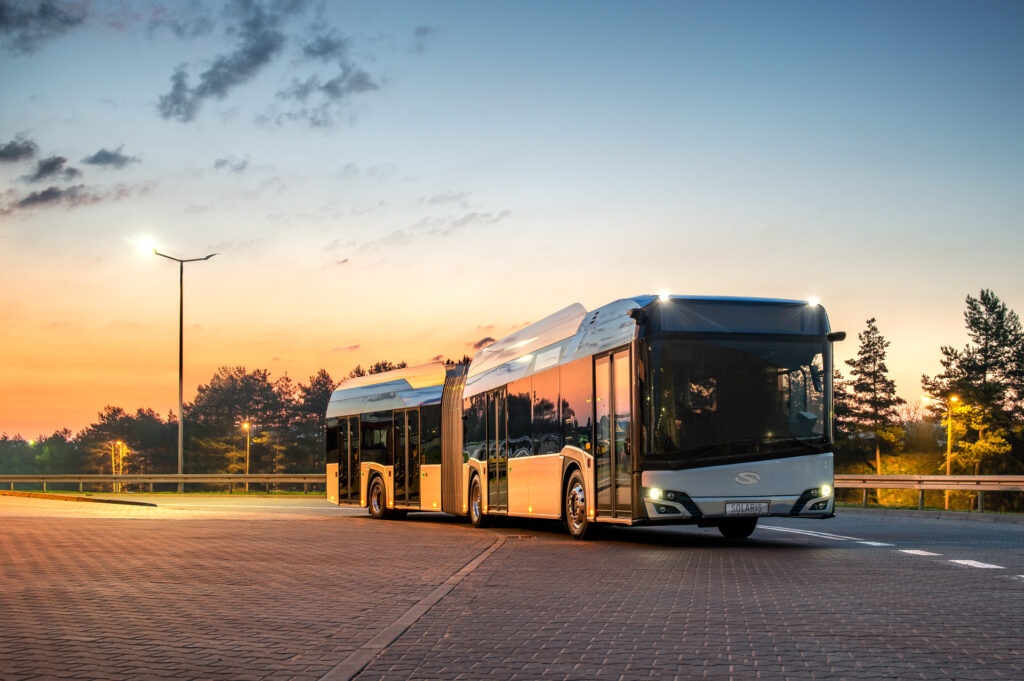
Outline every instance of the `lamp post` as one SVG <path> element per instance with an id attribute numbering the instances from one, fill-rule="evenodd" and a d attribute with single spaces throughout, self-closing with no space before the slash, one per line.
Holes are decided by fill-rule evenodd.
<path id="1" fill-rule="evenodd" d="M 249 476 L 250 446 L 250 425 L 248 422 L 244 422 L 242 426 L 246 433 L 246 447 L 245 470 L 245 474 Z M 245 491 L 249 493 L 249 483 L 246 479 L 245 486 Z"/>
<path id="2" fill-rule="evenodd" d="M 178 439 L 178 475 L 183 475 L 183 280 L 184 264 L 188 262 L 195 262 L 208 260 L 218 254 L 212 253 L 202 258 L 180 259 L 161 253 L 155 247 L 152 253 L 179 263 L 179 389 L 178 414 L 179 418 Z M 178 493 L 183 492 L 183 482 L 179 481 L 178 486 Z"/>
<path id="3" fill-rule="evenodd" d="M 951 476 L 951 457 L 952 435 L 952 424 L 951 403 L 958 401 L 957 395 L 950 395 L 948 403 L 940 400 L 925 396 L 923 400 L 934 402 L 946 409 L 947 431 L 946 466 L 946 475 Z M 949 510 L 950 489 L 945 489 L 944 509 Z"/>

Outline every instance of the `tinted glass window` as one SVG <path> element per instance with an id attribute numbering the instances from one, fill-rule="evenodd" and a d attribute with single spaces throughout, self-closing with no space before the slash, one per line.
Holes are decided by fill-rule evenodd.
<path id="1" fill-rule="evenodd" d="M 485 396 L 481 394 L 464 400 L 464 436 L 463 440 L 464 456 L 464 461 L 471 459 L 486 460 Z"/>
<path id="2" fill-rule="evenodd" d="M 561 420 L 564 428 L 565 442 L 566 446 L 574 446 L 591 453 L 591 442 L 593 435 L 592 423 L 593 415 L 593 387 L 592 358 L 586 357 L 560 367 Z"/>
<path id="3" fill-rule="evenodd" d="M 423 461 L 424 465 L 436 465 L 441 463 L 441 405 L 431 405 L 420 408 L 421 421 L 421 434 Z"/>
<path id="4" fill-rule="evenodd" d="M 326 459 L 326 464 L 337 464 L 339 461 L 339 453 L 338 449 L 339 437 L 339 430 L 335 420 L 334 424 L 328 425 L 326 431 L 325 441 Z"/>
<path id="5" fill-rule="evenodd" d="M 651 340 L 646 369 L 645 402 L 651 406 L 647 463 L 677 468 L 723 464 L 728 462 L 810 454 L 828 449 L 828 433 L 825 427 L 827 386 L 826 345 L 823 339 L 794 336 L 680 335 Z"/>
<path id="6" fill-rule="evenodd" d="M 508 384 L 508 438 L 509 456 L 514 458 L 528 456 L 534 453 L 533 443 L 531 436 L 531 377 Z"/>
<path id="7" fill-rule="evenodd" d="M 549 454 L 561 452 L 562 446 L 558 407 L 559 403 L 559 371 L 557 367 L 540 373 L 533 376 L 533 410 L 532 433 L 534 452 L 538 454 Z"/>
<path id="8" fill-rule="evenodd" d="M 368 413 L 361 415 L 360 434 L 361 461 L 384 464 L 388 463 L 392 434 L 392 411 Z"/>

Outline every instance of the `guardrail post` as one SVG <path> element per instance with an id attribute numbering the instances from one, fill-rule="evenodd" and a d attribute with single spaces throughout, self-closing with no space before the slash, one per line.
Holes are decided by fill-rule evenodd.
<path id="1" fill-rule="evenodd" d="M 303 483 L 303 493 L 308 495 L 309 491 L 309 483 Z"/>
<path id="2" fill-rule="evenodd" d="M 862 492 L 862 507 L 865 508 L 867 507 L 868 496 L 868 492 L 867 488 L 864 488 Z"/>
<path id="3" fill-rule="evenodd" d="M 978 496 L 978 504 L 977 509 L 979 513 L 984 513 L 984 491 L 979 489 Z"/>
<path id="4" fill-rule="evenodd" d="M 918 510 L 924 510 L 925 506 L 924 497 L 925 499 L 925 490 L 921 488 L 918 492 Z"/>
<path id="5" fill-rule="evenodd" d="M 47 485 L 46 481 L 43 481 L 43 491 L 44 493 L 47 492 Z"/>

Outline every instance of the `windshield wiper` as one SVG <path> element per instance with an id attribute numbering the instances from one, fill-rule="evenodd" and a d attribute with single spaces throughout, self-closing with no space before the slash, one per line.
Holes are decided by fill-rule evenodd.
<path id="1" fill-rule="evenodd" d="M 778 438 L 765 439 L 765 444 L 797 444 L 808 448 L 812 450 L 816 453 L 823 453 L 826 449 L 823 442 L 816 443 L 808 440 L 795 437 L 782 437 Z"/>

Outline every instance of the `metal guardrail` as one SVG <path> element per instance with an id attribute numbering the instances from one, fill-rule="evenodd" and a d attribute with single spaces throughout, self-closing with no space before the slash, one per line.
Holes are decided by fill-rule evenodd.
<path id="1" fill-rule="evenodd" d="M 304 491 L 308 491 L 310 484 L 326 484 L 326 474 L 130 474 L 119 475 L 105 474 L 30 475 L 0 475 L 0 485 L 6 485 L 13 491 L 15 484 L 42 484 L 43 491 L 47 491 L 47 484 L 77 484 L 80 492 L 85 484 L 119 486 L 126 484 L 148 485 L 151 492 L 154 484 L 169 483 L 180 484 L 217 484 L 229 486 L 229 493 L 237 485 L 264 485 L 268 492 L 271 485 L 284 484 L 303 484 Z"/>
<path id="2" fill-rule="evenodd" d="M 838 474 L 834 477 L 834 486 L 838 489 L 863 489 L 862 506 L 867 506 L 868 489 L 911 489 L 918 490 L 918 508 L 924 510 L 924 494 L 926 490 L 959 490 L 976 491 L 978 495 L 978 512 L 984 512 L 984 492 L 989 491 L 1009 492 L 1014 491 L 1024 491 L 1024 476 L 975 475 L 960 475 L 956 476 L 936 475 L 864 475 Z"/>

